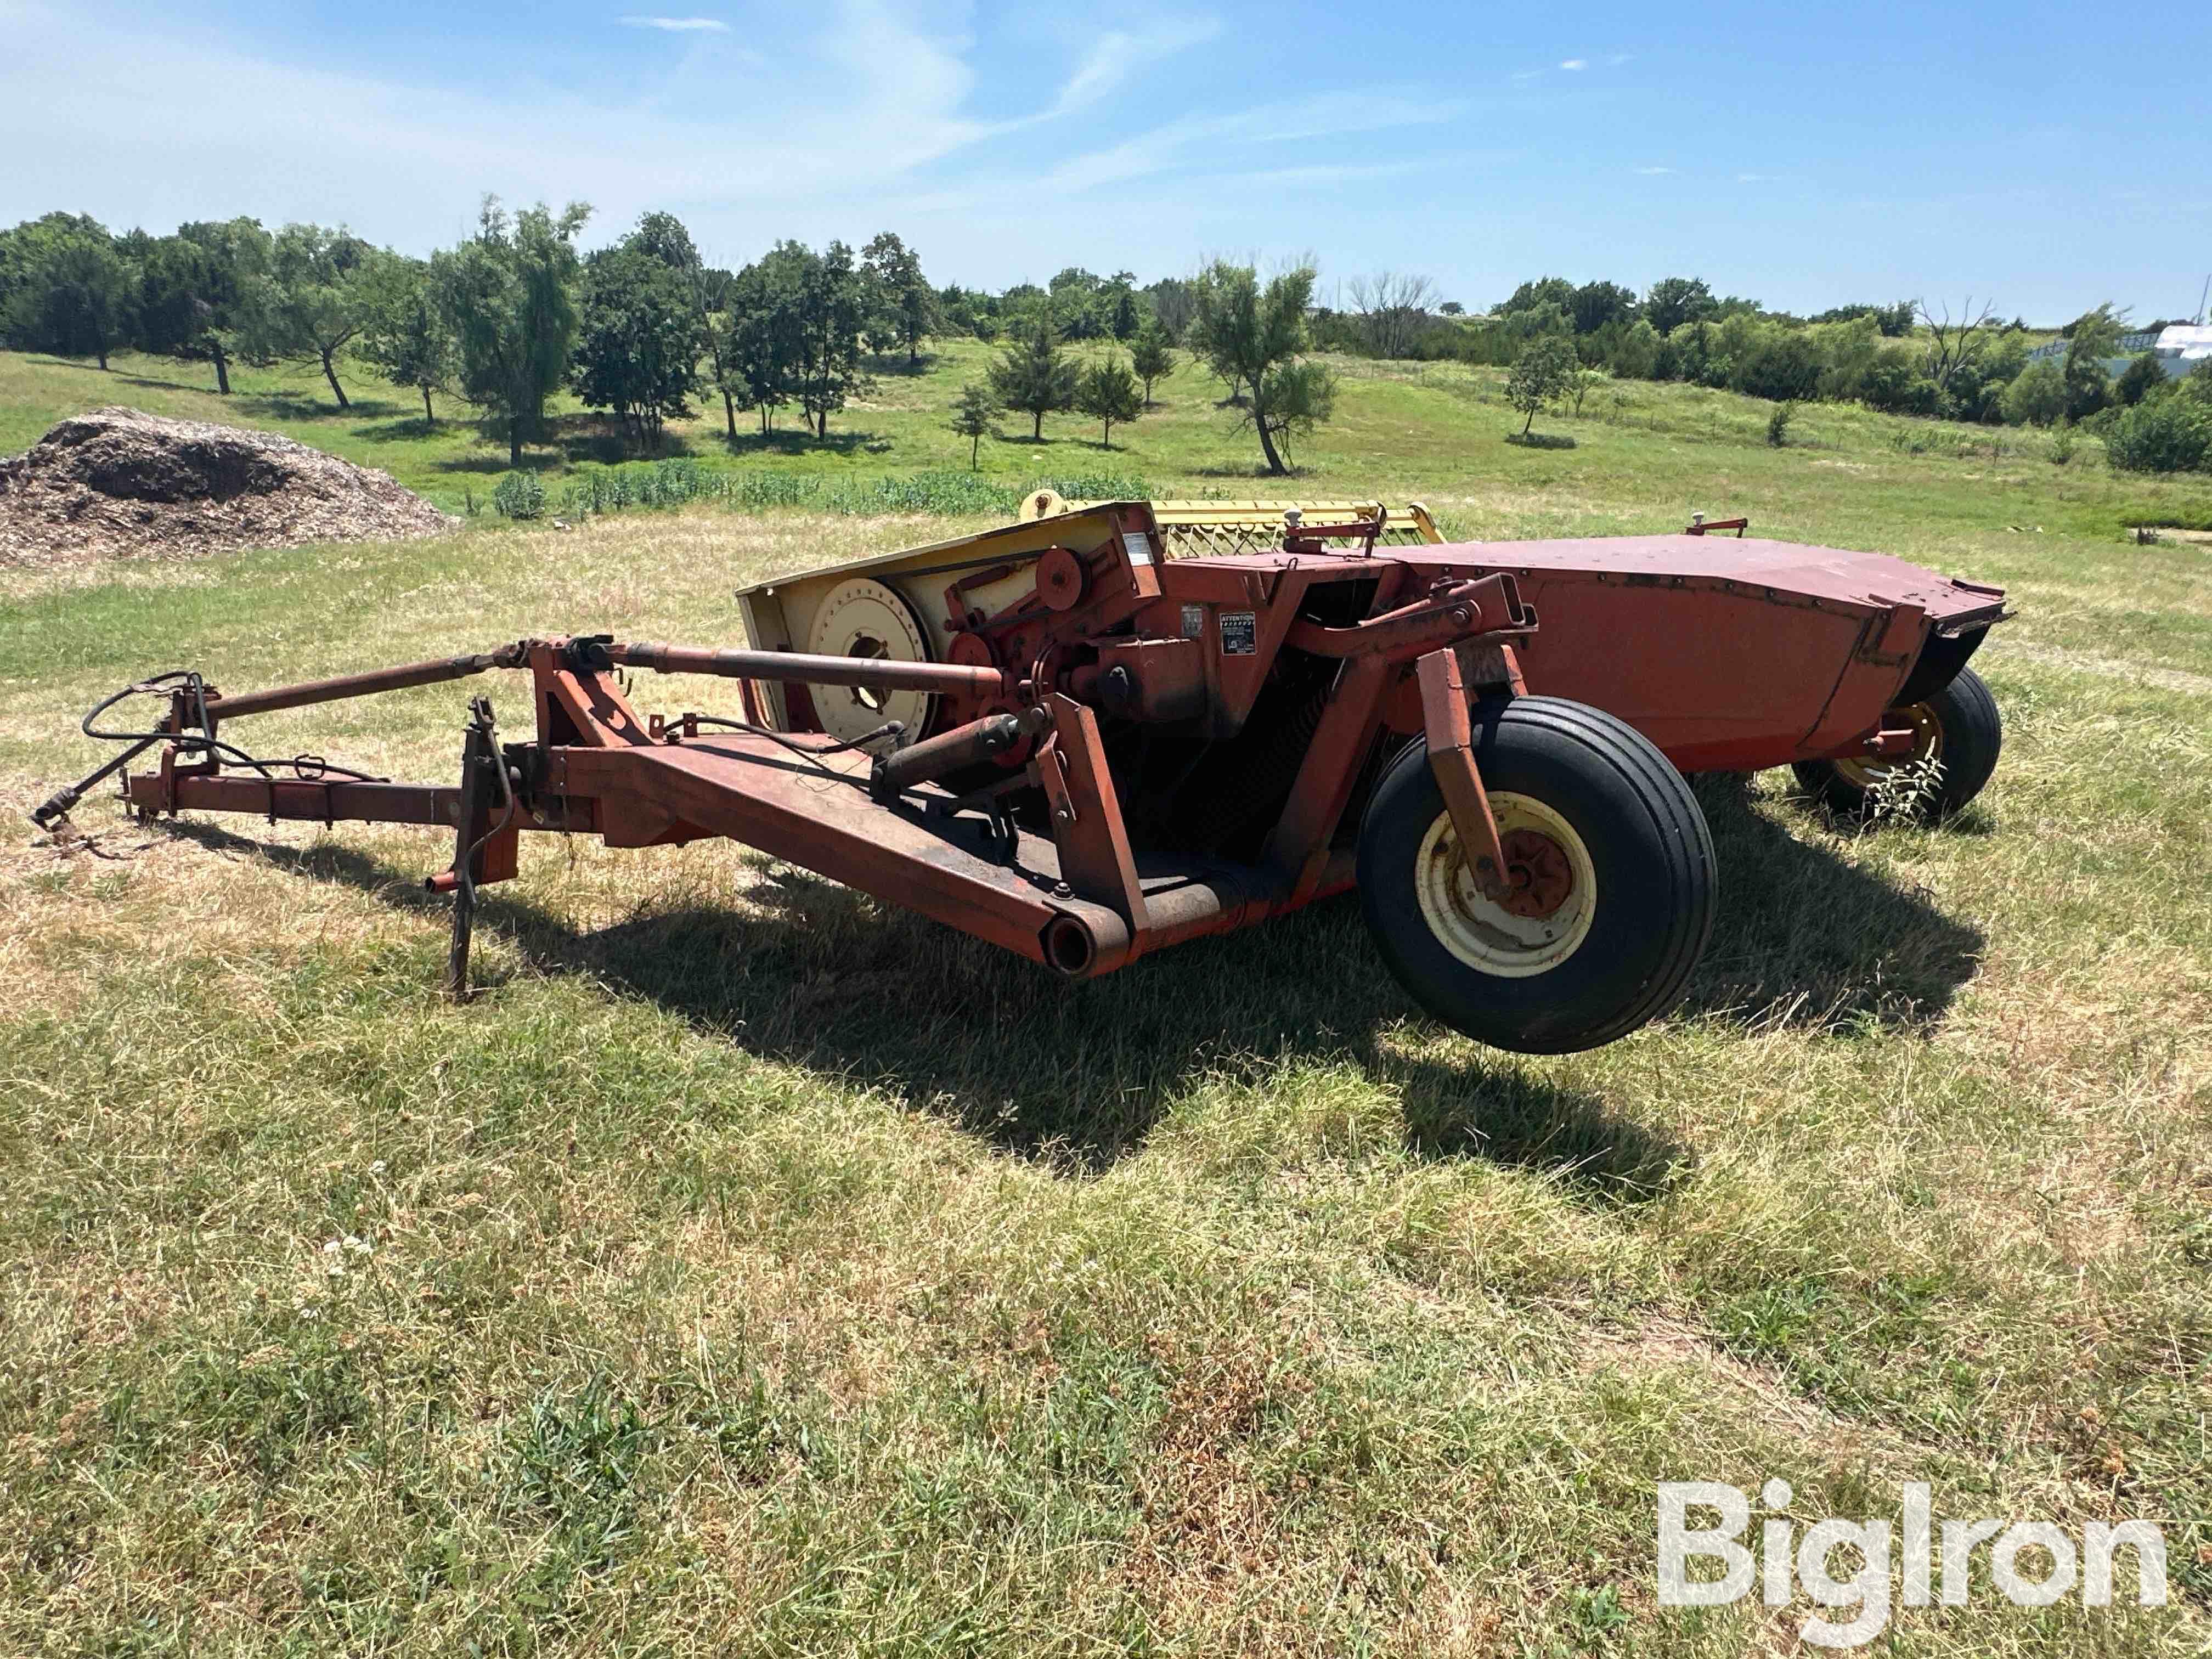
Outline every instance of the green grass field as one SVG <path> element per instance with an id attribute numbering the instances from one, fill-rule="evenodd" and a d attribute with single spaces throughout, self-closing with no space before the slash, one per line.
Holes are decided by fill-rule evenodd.
<path id="1" fill-rule="evenodd" d="M 560 530 L 477 520 L 450 538 L 0 574 L 0 1651 L 49 1654 L 1688 1654 L 1788 1653 L 1810 1605 L 1662 1610 L 1652 1594 L 1656 1480 L 1791 1481 L 1794 1520 L 1895 1513 L 1900 1482 L 1931 1481 L 1938 1515 L 2166 1522 L 2173 1607 L 2013 1609 L 1978 1568 L 1970 1606 L 1895 1613 L 1885 1654 L 2198 1653 L 2212 1594 L 2212 546 L 2125 537 L 2123 523 L 2212 515 L 2212 481 L 2116 477 L 2088 444 L 2060 467 L 2041 438 L 1808 407 L 1780 451 L 1764 443 L 1767 405 L 1679 387 L 1601 386 L 1579 417 L 1539 418 L 1574 447 L 1515 447 L 1493 374 L 1346 364 L 1338 422 L 1301 451 L 1300 491 L 1424 498 L 1468 535 L 1606 533 L 1747 511 L 1759 532 L 1887 550 L 2009 588 L 2020 610 L 1980 657 L 2008 722 L 1996 783 L 1955 825 L 1850 833 L 1791 795 L 1785 775 L 1702 783 L 1724 883 L 1717 933 L 1682 1008 L 1624 1043 L 1553 1060 L 1487 1052 L 1412 1014 L 1343 902 L 1077 986 L 737 848 L 527 847 L 520 880 L 488 892 L 474 1004 L 438 1001 L 447 919 L 419 884 L 451 849 L 415 831 L 201 821 L 144 830 L 88 801 L 89 853 L 39 845 L 21 814 L 97 757 L 75 723 L 93 700 L 139 674 L 190 664 L 240 688 L 569 629 L 736 642 L 735 583 L 951 533 L 969 520 L 634 511 Z M 504 452 L 370 386 L 338 417 L 304 371 L 216 400 L 167 364 L 88 368 L 0 355 L 0 452 L 102 402 L 267 425 L 388 471 L 451 507 L 504 469 Z M 1109 456 L 1071 418 L 984 454 L 1004 480 L 1111 469 L 1170 489 L 1255 494 L 1252 447 L 1188 368 Z M 851 446 L 722 456 L 718 416 L 679 434 L 713 463 L 895 474 L 966 465 L 942 410 L 982 355 L 960 346 L 837 422 Z M 446 686 L 260 722 L 255 743 L 441 781 L 453 770 L 466 689 Z"/>

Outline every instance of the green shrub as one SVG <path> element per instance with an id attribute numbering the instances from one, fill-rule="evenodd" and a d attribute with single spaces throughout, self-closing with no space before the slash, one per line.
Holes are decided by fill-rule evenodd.
<path id="1" fill-rule="evenodd" d="M 1927 416 L 1936 414 L 1941 397 L 1937 388 L 1908 353 L 1895 349 L 1881 350 L 1863 371 L 1857 393 L 1866 406 L 1881 412 Z"/>
<path id="2" fill-rule="evenodd" d="M 2194 398 L 2169 395 L 2143 402 L 2126 410 L 2114 424 L 2106 441 L 2112 465 L 2121 471 L 2160 473 L 2203 471 L 2212 458 L 2212 411 Z"/>
<path id="3" fill-rule="evenodd" d="M 2078 442 L 2077 435 L 2070 426 L 2059 428 L 2053 434 L 2048 447 L 2049 458 L 2054 465 L 2063 466 L 2069 462 L 2076 452 Z"/>
<path id="4" fill-rule="evenodd" d="M 515 471 L 503 475 L 493 491 L 492 500 L 495 509 L 507 519 L 521 520 L 538 519 L 544 513 L 547 497 L 543 482 L 535 473 Z"/>
<path id="5" fill-rule="evenodd" d="M 1733 374 L 1734 389 L 1753 396 L 1785 403 L 1814 396 L 1818 388 L 1823 368 L 1822 356 L 1815 342 L 1804 332 L 1767 330 L 1735 364 Z"/>
<path id="6" fill-rule="evenodd" d="M 2066 389 L 2063 377 L 2057 365 L 2047 360 L 2031 364 L 2010 383 L 2001 401 L 2004 420 L 2012 424 L 2052 425 L 2066 412 Z"/>
<path id="7" fill-rule="evenodd" d="M 2142 402 L 2147 396 L 2164 389 L 2167 378 L 2164 367 L 2154 351 L 2146 351 L 2136 356 L 2113 384 L 2112 395 L 2117 404 L 2131 407 Z"/>
<path id="8" fill-rule="evenodd" d="M 1771 447 L 1782 447 L 1786 446 L 1788 428 L 1795 412 L 1795 403 L 1785 401 L 1778 405 L 1770 416 L 1766 428 L 1766 441 Z"/>

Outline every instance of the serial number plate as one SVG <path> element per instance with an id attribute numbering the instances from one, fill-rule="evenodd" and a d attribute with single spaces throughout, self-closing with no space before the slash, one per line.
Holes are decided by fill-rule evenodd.
<path id="1" fill-rule="evenodd" d="M 1147 566 L 1153 562 L 1152 551 L 1147 533 L 1138 532 L 1129 532 L 1125 534 L 1125 545 L 1131 565 Z"/>
<path id="2" fill-rule="evenodd" d="M 1256 654 L 1256 613 L 1252 611 L 1224 611 L 1220 613 L 1219 623 L 1223 652 L 1224 655 L 1243 655 Z"/>
<path id="3" fill-rule="evenodd" d="M 1187 604 L 1182 606 L 1182 635 L 1188 639 L 1201 639 L 1205 630 L 1206 611 L 1202 605 Z"/>

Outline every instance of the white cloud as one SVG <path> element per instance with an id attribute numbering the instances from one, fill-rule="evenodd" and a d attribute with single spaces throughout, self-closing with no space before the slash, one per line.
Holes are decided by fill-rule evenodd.
<path id="1" fill-rule="evenodd" d="M 370 238 L 417 252 L 471 228 L 477 193 L 489 189 L 513 201 L 585 199 L 596 205 L 592 239 L 616 233 L 647 206 L 702 211 L 702 244 L 717 230 L 738 247 L 783 233 L 793 219 L 747 210 L 872 196 L 869 220 L 896 209 L 902 177 L 999 130 L 963 112 L 975 77 L 940 32 L 919 33 L 874 0 L 833 0 L 787 53 L 788 73 L 750 87 L 744 99 L 619 105 L 586 76 L 551 86 L 541 76 L 467 85 L 276 59 L 173 23 L 165 28 L 0 0 L 9 48 L 0 55 L 0 148 L 30 162 L 0 171 L 0 222 L 68 201 L 124 223 L 174 224 L 178 220 L 252 212 L 268 221 L 344 222 Z M 691 36 L 702 53 L 728 54 L 732 46 L 711 30 Z M 103 65 L 96 79 L 70 72 L 88 51 Z M 62 130 L 80 135 L 67 147 L 50 142 Z"/>
<path id="2" fill-rule="evenodd" d="M 1587 60 L 1579 58 L 1572 58 L 1561 62 L 1559 66 L 1562 70 L 1575 71 L 1584 70 L 1588 66 Z"/>
<path id="3" fill-rule="evenodd" d="M 1054 116 L 1069 113 L 1097 102 L 1120 89 L 1134 72 L 1146 64 L 1212 41 L 1224 32 L 1219 18 L 1201 15 L 1180 22 L 1165 23 L 1142 35 L 1116 29 L 1097 35 L 1082 63 L 1061 88 L 1051 112 Z"/>
<path id="4" fill-rule="evenodd" d="M 1194 152 L 1210 161 L 1220 161 L 1230 147 L 1275 145 L 1451 120 L 1462 113 L 1466 106 L 1455 101 L 1387 108 L 1316 104 L 1307 112 L 1267 106 L 1219 116 L 1182 118 L 1106 148 L 1067 159 L 1052 168 L 1042 182 L 1054 192 L 1081 191 L 1178 169 L 1187 165 Z"/>
<path id="5" fill-rule="evenodd" d="M 680 213 L 709 258 L 734 266 L 779 238 L 858 240 L 891 227 L 923 251 L 933 276 L 996 283 L 1018 277 L 1028 260 L 1174 269 L 1200 246 L 1258 247 L 1311 233 L 1285 222 L 1269 191 L 1357 190 L 1361 165 L 1423 155 L 1428 146 L 1355 137 L 1456 119 L 1468 106 L 1417 94 L 1414 107 L 1244 101 L 1146 126 L 1148 64 L 1220 37 L 1220 25 L 1194 11 L 1167 25 L 1129 25 L 1064 54 L 1026 100 L 1009 92 L 969 28 L 964 0 L 836 0 L 763 16 L 760 46 L 777 73 L 749 74 L 740 29 L 677 32 L 678 61 L 617 85 L 590 71 L 591 47 L 529 54 L 508 78 L 412 72 L 337 53 L 303 55 L 245 31 L 201 27 L 186 15 L 108 16 L 45 0 L 0 0 L 0 225 L 64 205 L 124 228 L 252 213 L 267 222 L 343 223 L 373 240 L 419 254 L 471 233 L 481 191 L 515 203 L 590 201 L 586 246 L 613 240 L 650 208 Z M 1058 120 L 1059 112 L 1100 109 L 1120 90 L 1130 118 Z"/>
<path id="6" fill-rule="evenodd" d="M 624 26 L 676 33 L 729 33 L 730 26 L 720 20 L 700 16 L 678 17 L 636 15 L 627 15 L 619 20 Z"/>

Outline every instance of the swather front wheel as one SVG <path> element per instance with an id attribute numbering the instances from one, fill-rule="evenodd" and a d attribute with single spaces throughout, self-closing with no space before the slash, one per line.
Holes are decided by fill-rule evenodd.
<path id="1" fill-rule="evenodd" d="M 1584 705 L 1546 696 L 1483 703 L 1474 709 L 1476 758 L 1506 854 L 1508 888 L 1492 899 L 1478 888 L 1422 744 L 1413 744 L 1386 770 L 1366 810 L 1358 845 L 1358 878 L 1365 919 L 1383 959 L 1415 1000 L 1433 1017 L 1491 1046 L 1529 1054 L 1586 1049 L 1628 1034 L 1674 1006 L 1706 943 L 1715 905 L 1715 857 L 1705 821 L 1684 779 L 1650 742 L 1620 720 Z"/>

